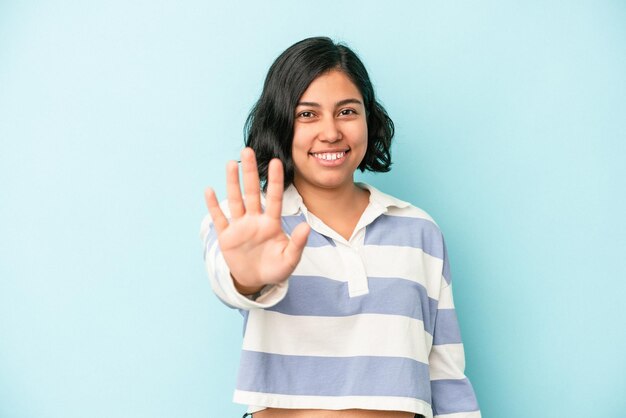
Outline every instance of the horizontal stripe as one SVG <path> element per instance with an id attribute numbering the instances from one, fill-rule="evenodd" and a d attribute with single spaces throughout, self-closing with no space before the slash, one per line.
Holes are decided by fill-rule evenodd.
<path id="1" fill-rule="evenodd" d="M 407 397 L 385 396 L 308 396 L 273 394 L 269 396 L 264 393 L 235 390 L 233 402 L 249 405 L 247 412 L 252 413 L 265 409 L 265 407 L 287 409 L 327 409 L 331 410 L 352 409 L 380 410 L 385 411 L 395 410 L 416 413 L 432 417 L 432 410 L 430 404 L 426 401 Z"/>
<path id="2" fill-rule="evenodd" d="M 365 264 L 367 275 L 374 277 L 395 277 L 415 281 L 428 289 L 428 296 L 437 300 L 441 283 L 443 261 L 424 252 L 420 248 L 388 246 L 363 246 L 359 251 Z"/>
<path id="3" fill-rule="evenodd" d="M 440 231 L 436 224 L 429 220 L 410 217 L 381 215 L 373 222 L 367 226 L 364 245 L 382 245 L 405 246 L 422 249 L 426 253 L 438 258 L 443 259 L 444 254 L 442 236 Z"/>
<path id="4" fill-rule="evenodd" d="M 365 246 L 353 248 L 342 246 L 306 247 L 303 252 L 301 259 L 292 274 L 296 276 L 316 276 L 344 282 L 348 281 L 355 273 L 360 274 L 363 270 L 369 277 L 386 277 L 407 279 L 420 284 L 428 289 L 430 297 L 437 299 L 442 282 L 442 275 L 443 261 L 425 253 L 420 249 L 408 247 L 380 246 Z"/>
<path id="5" fill-rule="evenodd" d="M 438 305 L 439 309 L 454 309 L 454 300 L 453 295 L 452 284 L 447 286 L 443 286 L 439 291 Z"/>
<path id="6" fill-rule="evenodd" d="M 220 301 L 229 308 L 235 309 L 235 306 L 227 301 L 229 293 L 222 283 L 223 278 L 219 276 L 225 274 L 224 267 L 228 270 L 228 268 L 221 253 L 221 249 L 218 244 L 218 239 L 217 232 L 213 223 L 211 222 L 208 226 L 208 230 L 206 231 L 204 253 L 205 266 L 207 270 L 212 288 Z M 213 269 L 209 267 L 213 265 Z"/>
<path id="7" fill-rule="evenodd" d="M 405 279 L 389 278 L 368 278 L 369 293 L 360 297 L 352 298 L 348 297 L 348 287 L 347 283 L 314 276 L 292 276 L 289 280 L 289 289 L 285 298 L 269 310 L 289 315 L 325 316 L 340 317 L 367 313 L 405 316 L 423 321 L 426 331 L 432 335 L 434 324 L 433 320 L 437 307 L 437 301 L 427 296 L 425 288 L 420 284 Z"/>
<path id="8" fill-rule="evenodd" d="M 451 379 L 461 379 L 465 378 L 464 370 L 465 368 L 464 349 L 463 344 L 459 343 L 457 344 L 433 345 L 431 349 L 429 357 L 430 371 L 431 373 L 430 377 L 432 380 Z"/>
<path id="9" fill-rule="evenodd" d="M 435 380 L 431 381 L 432 393 L 432 403 L 435 416 L 436 415 L 451 414 L 455 413 L 477 411 L 479 407 L 471 384 L 467 378 L 456 380 Z"/>
<path id="10" fill-rule="evenodd" d="M 243 309 L 238 309 L 243 318 L 243 322 L 242 333 L 245 337 L 245 333 L 247 326 L 247 324 L 249 313 L 251 311 Z"/>
<path id="11" fill-rule="evenodd" d="M 400 316 L 373 314 L 366 314 L 344 317 L 302 316 L 296 317 L 266 310 L 252 310 L 249 315 L 243 346 L 245 350 L 287 355 L 337 357 L 376 356 L 403 357 L 427 363 L 429 350 L 432 344 L 432 337 L 424 331 L 422 321 Z"/>
<path id="12" fill-rule="evenodd" d="M 333 240 L 321 234 L 316 231 L 311 229 L 308 237 L 306 247 L 317 247 L 330 246 L 334 248 L 335 244 Z M 299 223 L 306 222 L 304 215 L 299 215 L 295 216 L 282 216 L 282 226 L 284 231 L 290 236 L 294 229 Z"/>
<path id="13" fill-rule="evenodd" d="M 359 261 L 362 268 L 362 260 L 357 260 L 353 257 L 349 260 L 344 260 L 342 257 L 346 252 L 337 249 L 342 247 L 337 247 L 325 246 L 323 247 L 305 247 L 301 258 L 292 275 L 297 276 L 319 276 L 343 282 L 347 282 L 348 277 L 354 269 L 350 269 L 351 265 L 348 261 Z"/>
<path id="14" fill-rule="evenodd" d="M 452 309 L 439 309 L 436 315 L 433 345 L 462 343 L 461 336 L 456 313 L 456 310 Z"/>
<path id="15" fill-rule="evenodd" d="M 408 397 L 429 401 L 431 397 L 429 385 L 420 385 L 415 382 L 427 382 L 429 378 L 428 365 L 416 361 L 404 358 L 374 357 L 357 357 L 345 358 L 278 355 L 242 350 L 237 388 L 244 391 L 309 396 L 382 396 Z"/>
<path id="16" fill-rule="evenodd" d="M 453 413 L 453 414 L 438 415 L 434 416 L 434 418 L 481 418 L 481 412 L 478 410 L 474 411 L 468 412 Z"/>
<path id="17" fill-rule="evenodd" d="M 205 253 L 205 264 L 209 276 L 209 280 L 213 291 L 221 302 L 230 308 L 235 308 L 235 306 L 228 302 L 229 297 L 229 292 L 224 287 L 221 281 L 220 275 L 224 273 L 222 271 L 224 262 L 218 245 L 213 245 L 211 246 L 207 245 Z M 208 239 L 211 235 L 210 233 L 207 237 Z M 221 265 L 222 269 L 219 269 Z"/>
<path id="18" fill-rule="evenodd" d="M 422 249 L 424 253 L 443 260 L 443 266 L 442 273 L 447 283 L 451 282 L 450 268 L 444 238 L 438 226 L 430 219 L 417 218 L 404 216 L 396 216 L 382 215 L 366 228 L 364 245 L 407 247 Z"/>
<path id="19" fill-rule="evenodd" d="M 443 267 L 442 274 L 447 284 L 451 284 L 451 276 L 449 260 L 447 252 L 447 246 L 445 245 L 445 241 L 442 236 L 443 249 L 444 253 L 443 258 L 443 263 L 444 261 Z"/>

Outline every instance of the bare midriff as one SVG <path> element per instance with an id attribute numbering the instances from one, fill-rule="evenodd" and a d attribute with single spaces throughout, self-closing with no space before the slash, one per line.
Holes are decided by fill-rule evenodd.
<path id="1" fill-rule="evenodd" d="M 412 418 L 416 415 L 410 412 L 394 411 L 364 410 L 362 409 L 335 410 L 305 409 L 279 409 L 269 408 L 252 414 L 254 418 Z"/>

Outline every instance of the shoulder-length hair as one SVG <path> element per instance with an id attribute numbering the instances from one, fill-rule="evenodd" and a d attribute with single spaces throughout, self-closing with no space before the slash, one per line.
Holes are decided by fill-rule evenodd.
<path id="1" fill-rule="evenodd" d="M 351 49 L 326 37 L 313 37 L 297 42 L 282 53 L 271 66 L 266 77 L 261 95 L 249 114 L 244 127 L 245 145 L 250 147 L 255 151 L 260 179 L 265 191 L 267 186 L 267 176 L 269 163 L 272 158 L 280 158 L 284 167 L 284 182 L 285 188 L 292 184 L 294 177 L 294 165 L 291 153 L 294 128 L 295 109 L 300 98 L 311 82 L 319 76 L 331 70 L 339 70 L 346 74 L 356 86 L 363 97 L 368 129 L 368 143 L 366 153 L 358 168 L 362 171 L 385 172 L 390 171 L 391 161 L 390 147 L 395 125 L 381 104 L 376 101 L 373 87 L 366 69 L 362 62 Z"/>

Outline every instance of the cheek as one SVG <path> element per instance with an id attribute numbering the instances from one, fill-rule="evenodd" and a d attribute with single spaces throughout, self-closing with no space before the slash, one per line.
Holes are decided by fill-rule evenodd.
<path id="1" fill-rule="evenodd" d="M 367 147 L 368 137 L 368 129 L 366 124 L 364 122 L 364 124 L 356 126 L 352 134 L 355 141 L 355 145 L 357 145 L 361 146 L 365 148 Z"/>
<path id="2" fill-rule="evenodd" d="M 294 166 L 296 170 L 303 165 L 308 157 L 308 149 L 307 142 L 303 136 L 301 131 L 294 131 L 291 149 L 291 155 Z"/>
<path id="3" fill-rule="evenodd" d="M 301 127 L 295 127 L 294 130 L 292 144 L 292 150 L 301 149 L 305 147 L 307 143 L 307 134 L 306 129 L 305 129 Z"/>
<path id="4" fill-rule="evenodd" d="M 365 156 L 368 146 L 368 131 L 366 123 L 365 126 L 361 129 L 358 138 L 359 136 L 360 157 L 359 165 L 360 164 Z"/>

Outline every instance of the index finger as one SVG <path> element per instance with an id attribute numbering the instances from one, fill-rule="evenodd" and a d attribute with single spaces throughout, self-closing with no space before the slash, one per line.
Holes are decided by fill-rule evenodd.
<path id="1" fill-rule="evenodd" d="M 275 158 L 270 161 L 268 169 L 268 175 L 265 213 L 274 218 L 280 218 L 282 210 L 282 203 L 284 183 L 284 174 L 281 160 Z"/>

